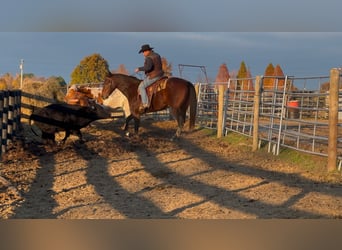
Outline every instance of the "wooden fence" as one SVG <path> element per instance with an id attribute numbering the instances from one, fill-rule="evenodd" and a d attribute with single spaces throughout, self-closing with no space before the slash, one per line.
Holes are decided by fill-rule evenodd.
<path id="1" fill-rule="evenodd" d="M 8 90 L 6 91 L 0 91 L 0 129 L 1 127 L 0 135 L 1 145 L 0 156 L 5 152 L 8 145 L 12 140 L 13 142 L 14 137 L 20 129 L 20 118 L 21 114 L 20 110 L 21 106 L 21 90 Z"/>

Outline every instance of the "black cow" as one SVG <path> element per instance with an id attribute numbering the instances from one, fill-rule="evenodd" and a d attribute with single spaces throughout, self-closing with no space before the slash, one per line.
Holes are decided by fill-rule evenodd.
<path id="1" fill-rule="evenodd" d="M 33 112 L 30 117 L 30 125 L 32 120 L 34 120 L 35 125 L 41 129 L 43 142 L 47 142 L 55 144 L 55 132 L 65 131 L 65 136 L 62 142 L 64 143 L 70 134 L 74 134 L 78 136 L 81 142 L 83 142 L 82 135 L 80 129 L 85 127 L 92 122 L 96 120 L 109 118 L 110 114 L 100 105 L 95 103 L 93 105 L 85 107 L 77 105 L 72 105 L 64 103 L 57 104 L 51 104 Z"/>

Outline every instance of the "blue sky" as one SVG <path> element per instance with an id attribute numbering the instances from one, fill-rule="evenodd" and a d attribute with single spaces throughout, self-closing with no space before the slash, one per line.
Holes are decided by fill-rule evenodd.
<path id="1" fill-rule="evenodd" d="M 197 31 L 322 31 L 340 31 L 342 1 L 338 0 L 313 1 L 307 0 L 284 0 L 280 1 L 260 0 L 216 0 L 206 1 L 184 0 L 114 0 L 57 0 L 53 1 L 39 0 L 4 0 L 1 5 L 0 30 L 5 31 Z"/>
<path id="2" fill-rule="evenodd" d="M 24 72 L 46 77 L 53 76 L 62 76 L 68 83 L 72 71 L 84 57 L 96 53 L 101 54 L 108 62 L 111 69 L 117 69 L 120 64 L 124 64 L 130 73 L 143 63 L 143 56 L 137 53 L 143 43 L 148 43 L 173 65 L 173 75 L 179 75 L 178 64 L 187 64 L 205 66 L 209 78 L 215 79 L 219 67 L 222 63 L 226 63 L 230 72 L 238 70 L 240 64 L 243 60 L 250 69 L 253 76 L 264 74 L 265 67 L 271 62 L 274 66 L 279 63 L 285 74 L 298 77 L 309 76 L 322 76 L 329 75 L 330 68 L 342 66 L 342 32 L 0 32 L 0 75 L 8 72 L 14 74 L 19 73 L 19 67 L 20 59 L 24 59 Z M 192 81 L 204 76 L 199 68 L 183 68 L 183 76 Z"/>
<path id="3" fill-rule="evenodd" d="M 83 57 L 99 52 L 109 63 L 111 69 L 117 68 L 119 64 L 124 64 L 130 72 L 144 60 L 137 52 L 142 44 L 149 43 L 173 65 L 174 75 L 178 74 L 178 64 L 189 64 L 205 66 L 209 77 L 215 78 L 218 68 L 222 63 L 226 63 L 230 71 L 238 70 L 241 61 L 245 61 L 253 76 L 263 74 L 267 63 L 280 64 L 285 74 L 299 76 L 327 75 L 331 67 L 341 67 L 342 21 L 342 1 L 338 0 L 315 1 L 303 0 L 272 1 L 266 0 L 251 1 L 243 0 L 236 1 L 218 0 L 207 1 L 179 0 L 168 1 L 158 0 L 99 0 L 95 1 L 85 0 L 58 0 L 54 1 L 38 0 L 7 0 L 2 3 L 0 19 L 0 74 L 8 72 L 15 74 L 19 72 L 19 61 L 24 58 L 24 72 L 47 77 L 53 75 L 61 76 L 68 82 L 72 71 Z M 191 69 L 196 72 L 182 72 L 188 78 L 201 74 L 199 69 Z"/>

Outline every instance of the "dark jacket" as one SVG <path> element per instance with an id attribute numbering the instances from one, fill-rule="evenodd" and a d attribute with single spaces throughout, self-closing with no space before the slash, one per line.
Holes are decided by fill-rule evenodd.
<path id="1" fill-rule="evenodd" d="M 150 78 L 160 77 L 164 75 L 164 73 L 162 69 L 162 62 L 161 58 L 159 54 L 153 51 L 151 51 L 151 53 L 146 57 L 145 58 L 144 66 L 140 67 L 139 68 L 140 71 L 144 71 L 146 75 Z"/>

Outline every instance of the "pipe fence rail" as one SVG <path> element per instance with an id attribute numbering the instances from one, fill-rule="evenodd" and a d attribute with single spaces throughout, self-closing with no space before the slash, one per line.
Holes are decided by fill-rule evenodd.
<path id="1" fill-rule="evenodd" d="M 327 169 L 332 170 L 337 168 L 341 171 L 342 163 L 342 91 L 339 87 L 341 73 L 339 69 L 332 69 L 329 76 L 298 78 L 290 76 L 272 77 L 258 76 L 254 78 L 238 79 L 231 79 L 225 83 L 200 83 L 198 89 L 198 125 L 203 127 L 217 130 L 218 136 L 222 135 L 226 136 L 231 132 L 237 133 L 253 138 L 253 151 L 258 150 L 262 144 L 267 145 L 268 152 L 278 155 L 283 147 L 328 158 Z M 330 82 L 330 91 L 323 87 Z"/>

